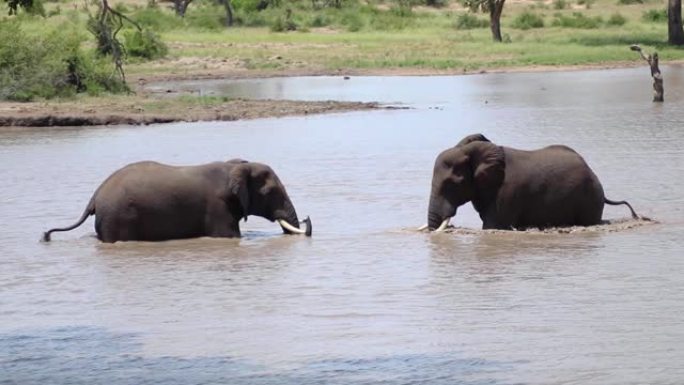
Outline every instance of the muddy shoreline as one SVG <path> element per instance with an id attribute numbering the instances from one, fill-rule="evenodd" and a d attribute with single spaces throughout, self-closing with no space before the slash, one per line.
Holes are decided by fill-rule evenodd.
<path id="1" fill-rule="evenodd" d="M 231 100 L 216 104 L 205 105 L 201 104 L 180 105 L 171 100 L 160 101 L 149 97 L 143 102 L 134 100 L 127 103 L 109 102 L 107 97 L 82 102 L 0 103 L 0 127 L 42 127 L 120 125 L 144 125 L 161 123 L 207 121 L 229 121 L 264 118 L 269 118 L 377 109 L 386 108 L 374 103 L 323 101 L 319 102 L 267 100 Z M 166 103 L 162 107 L 145 105 L 151 103 Z"/>

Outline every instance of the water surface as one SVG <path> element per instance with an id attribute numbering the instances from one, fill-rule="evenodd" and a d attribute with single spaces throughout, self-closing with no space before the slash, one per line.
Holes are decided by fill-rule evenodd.
<path id="1" fill-rule="evenodd" d="M 676 384 L 684 377 L 684 299 L 683 220 L 684 121 L 682 68 L 665 68 L 666 104 L 652 104 L 648 69 L 445 77 L 333 78 L 268 79 L 238 83 L 241 90 L 258 89 L 253 96 L 265 98 L 371 100 L 409 105 L 411 110 L 378 111 L 238 122 L 187 123 L 138 127 L 7 129 L 0 132 L 0 235 L 0 384 L 248 383 L 253 384 Z M 628 199 L 639 213 L 657 219 L 662 223 L 616 232 L 585 232 L 569 234 L 510 233 L 424 234 L 406 230 L 424 224 L 434 156 L 469 133 L 481 132 L 499 144 L 531 149 L 554 143 L 565 143 L 580 152 L 599 176 L 610 199 Z M 102 179 L 128 162 L 149 159 L 175 164 L 194 164 L 236 157 L 270 164 L 284 182 L 300 216 L 311 215 L 315 224 L 313 238 L 280 235 L 279 227 L 256 217 L 242 224 L 243 239 L 200 239 L 154 243 L 100 244 L 93 236 L 93 219 L 70 233 L 55 233 L 51 244 L 37 242 L 43 229 L 73 223 Z M 476 229 L 481 222 L 469 206 L 454 221 L 456 225 Z M 625 207 L 607 207 L 604 216 L 610 220 L 628 217 Z"/>

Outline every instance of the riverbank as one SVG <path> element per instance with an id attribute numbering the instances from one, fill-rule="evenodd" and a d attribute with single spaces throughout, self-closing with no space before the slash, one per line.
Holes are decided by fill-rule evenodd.
<path id="1" fill-rule="evenodd" d="M 116 125 L 114 124 L 141 125 L 159 123 L 205 121 L 228 121 L 313 114 L 363 110 L 381 108 L 377 103 L 369 103 L 326 101 L 315 102 L 305 101 L 259 100 L 228 99 L 219 97 L 204 97 L 182 96 L 166 98 L 134 95 L 128 96 L 87 97 L 74 100 L 24 103 L 0 102 L 0 126 L 23 126 L 30 127 Z"/>

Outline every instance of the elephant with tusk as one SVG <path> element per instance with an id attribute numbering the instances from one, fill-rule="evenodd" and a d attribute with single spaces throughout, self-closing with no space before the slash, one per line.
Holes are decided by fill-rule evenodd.
<path id="1" fill-rule="evenodd" d="M 482 220 L 484 229 L 516 229 L 595 225 L 601 223 L 604 204 L 618 205 L 623 204 L 628 207 L 633 218 L 639 218 L 627 201 L 616 202 L 606 198 L 600 181 L 581 156 L 571 148 L 561 145 L 554 145 L 531 151 L 521 150 L 495 145 L 480 133 L 465 138 L 454 147 L 443 151 L 435 161 L 428 212 L 428 223 L 418 230 L 426 229 L 440 231 L 447 227 L 450 219 L 456 215 L 457 208 L 470 201 Z"/>
<path id="2" fill-rule="evenodd" d="M 206 236 L 211 237 L 237 237 L 241 235 L 239 225 L 240 219 L 255 215 L 278 223 L 286 234 L 302 234 L 311 235 L 312 227 L 310 219 L 306 217 L 306 230 L 300 229 L 296 211 L 281 181 L 270 167 L 263 164 L 234 159 L 226 162 L 217 162 L 194 166 L 172 166 L 150 161 L 146 161 L 130 164 L 113 173 L 96 190 L 81 217 L 74 225 L 63 228 L 53 228 L 44 233 L 43 241 L 49 241 L 53 232 L 71 230 L 79 226 L 91 215 L 95 215 L 95 227 L 98 239 L 106 243 L 137 240 L 156 241 Z"/>

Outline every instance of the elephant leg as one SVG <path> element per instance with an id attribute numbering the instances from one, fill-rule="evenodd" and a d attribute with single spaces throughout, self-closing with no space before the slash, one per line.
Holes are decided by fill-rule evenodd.
<path id="1" fill-rule="evenodd" d="M 509 230 L 517 227 L 519 220 L 517 215 L 511 209 L 497 208 L 498 205 L 492 204 L 480 214 L 483 223 L 482 225 L 482 229 L 500 229 Z"/>
<path id="2" fill-rule="evenodd" d="M 580 206 L 580 207 L 577 211 L 576 221 L 575 225 L 584 226 L 589 226 L 596 225 L 602 223 L 603 204 L 602 203 L 593 202 L 593 203 Z"/>
<path id="3" fill-rule="evenodd" d="M 96 218 L 96 230 L 98 234 L 98 238 L 105 243 L 111 243 L 121 241 L 143 240 L 138 233 L 138 219 L 136 210 L 130 207 L 114 212 L 106 211 L 102 213 L 98 213 L 98 218 Z"/>
<path id="4" fill-rule="evenodd" d="M 98 231 L 98 237 L 102 242 L 109 243 L 113 243 L 119 241 L 129 241 L 138 239 L 136 236 L 134 229 L 130 223 L 120 221 L 115 218 L 113 219 L 104 219 L 101 223 L 101 225 Z"/>
<path id="5" fill-rule="evenodd" d="M 225 203 L 222 201 L 216 201 L 211 203 L 210 204 L 206 215 L 205 226 L 205 230 L 206 236 L 213 237 L 240 237 L 239 218 L 234 218 L 227 208 Z"/>

